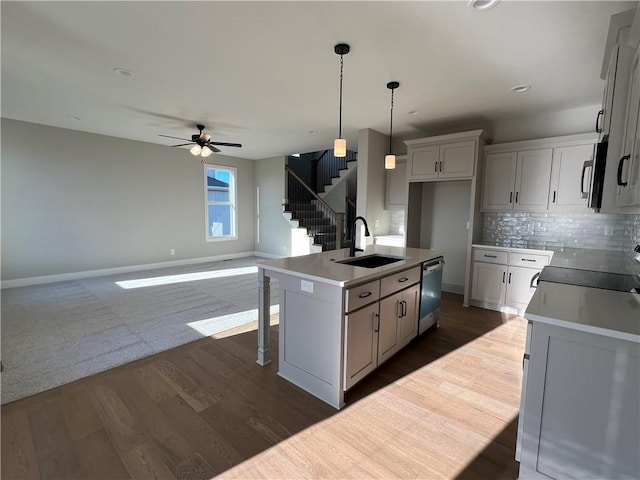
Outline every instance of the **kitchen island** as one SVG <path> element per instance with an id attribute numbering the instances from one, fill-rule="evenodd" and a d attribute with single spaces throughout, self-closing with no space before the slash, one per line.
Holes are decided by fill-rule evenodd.
<path id="1" fill-rule="evenodd" d="M 270 362 L 269 316 L 270 278 L 278 279 L 279 286 L 279 375 L 339 409 L 344 405 L 344 392 L 396 352 L 417 335 L 421 272 L 422 264 L 443 255 L 439 252 L 423 249 L 370 245 L 362 252 L 357 253 L 355 258 L 368 258 L 374 255 L 390 258 L 391 263 L 371 268 L 341 263 L 350 260 L 348 248 L 303 256 L 258 262 L 259 299 L 258 364 L 265 365 Z"/>
<path id="2" fill-rule="evenodd" d="M 640 368 L 640 293 L 544 281 L 541 274 L 541 280 L 523 316 L 528 320 L 527 335 L 523 365 L 524 371 L 516 457 L 520 462 L 519 478 L 557 479 L 562 478 L 640 478 Z M 640 269 L 629 253 L 567 249 L 554 254 L 550 267 L 577 270 L 578 277 L 595 272 L 636 276 Z"/>

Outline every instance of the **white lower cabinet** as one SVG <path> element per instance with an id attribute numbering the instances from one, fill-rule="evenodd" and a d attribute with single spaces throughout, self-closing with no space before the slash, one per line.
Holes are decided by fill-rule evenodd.
<path id="1" fill-rule="evenodd" d="M 510 311 L 520 314 L 524 312 L 534 292 L 539 274 L 544 266 L 548 265 L 551 256 L 550 252 L 531 253 L 516 249 L 506 250 L 487 250 L 474 248 L 471 296 L 471 304 L 492 309 Z"/>
<path id="2" fill-rule="evenodd" d="M 639 434 L 640 416 L 640 351 L 638 343 L 594 333 L 585 332 L 534 321 L 531 329 L 529 357 L 525 357 L 525 368 L 516 452 L 516 457 L 520 462 L 519 479 L 640 479 L 640 438 Z"/>
<path id="3" fill-rule="evenodd" d="M 344 389 L 348 389 L 396 353 L 417 335 L 418 325 L 418 306 L 420 291 L 420 284 L 415 282 L 419 277 L 420 267 L 384 278 L 379 281 L 383 286 L 382 291 L 389 295 L 379 300 L 375 294 L 363 298 L 370 298 L 373 302 L 363 307 L 358 303 L 359 309 L 345 314 L 345 328 L 346 332 L 345 347 L 345 374 Z M 405 283 L 413 283 L 414 284 L 400 291 L 388 292 L 397 283 L 396 290 L 403 287 Z M 366 292 L 359 293 L 358 297 L 376 289 L 371 284 L 367 284 Z"/>

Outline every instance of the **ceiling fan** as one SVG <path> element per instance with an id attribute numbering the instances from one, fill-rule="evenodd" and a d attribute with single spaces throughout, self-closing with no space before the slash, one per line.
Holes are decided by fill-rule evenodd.
<path id="1" fill-rule="evenodd" d="M 200 124 L 196 125 L 199 132 L 198 134 L 193 134 L 190 140 L 183 138 L 159 134 L 159 136 L 181 140 L 188 142 L 183 144 L 172 145 L 172 147 L 178 147 L 192 145 L 194 146 L 189 151 L 195 156 L 207 157 L 213 153 L 222 151 L 214 146 L 214 145 L 232 147 L 242 147 L 242 145 L 238 143 L 216 142 L 211 141 L 211 135 L 203 132 L 205 126 Z"/>

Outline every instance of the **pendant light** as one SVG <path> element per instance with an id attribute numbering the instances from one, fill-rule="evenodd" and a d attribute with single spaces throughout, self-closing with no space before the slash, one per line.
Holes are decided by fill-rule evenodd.
<path id="1" fill-rule="evenodd" d="M 341 130 L 342 126 L 342 99 L 343 67 L 343 56 L 349 53 L 350 49 L 350 45 L 341 43 L 334 46 L 334 50 L 336 54 L 340 55 L 340 97 L 339 120 L 339 131 L 338 138 L 334 142 L 334 157 L 346 157 L 346 139 L 342 138 L 342 134 Z"/>
<path id="2" fill-rule="evenodd" d="M 385 157 L 384 163 L 385 169 L 395 169 L 396 157 L 392 152 L 392 142 L 393 112 L 393 108 L 394 90 L 399 87 L 399 82 L 392 81 L 392 82 L 387 83 L 387 88 L 391 90 L 391 105 L 390 124 L 389 145 L 389 149 L 388 153 Z"/>

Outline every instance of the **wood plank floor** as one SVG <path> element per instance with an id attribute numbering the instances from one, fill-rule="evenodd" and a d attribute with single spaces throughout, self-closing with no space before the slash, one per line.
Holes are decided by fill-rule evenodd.
<path id="1" fill-rule="evenodd" d="M 263 369 L 256 364 L 256 323 L 213 338 L 207 338 L 2 406 L 1 474 L 3 479 L 134 479 L 287 478 L 401 478 L 516 479 L 518 470 L 514 457 L 526 323 L 522 318 L 475 308 L 463 308 L 461 296 L 444 294 L 440 328 L 421 336 L 347 393 L 347 407 L 339 412 L 277 376 L 277 361 Z M 277 317 L 273 317 L 272 338 L 277 358 Z"/>

